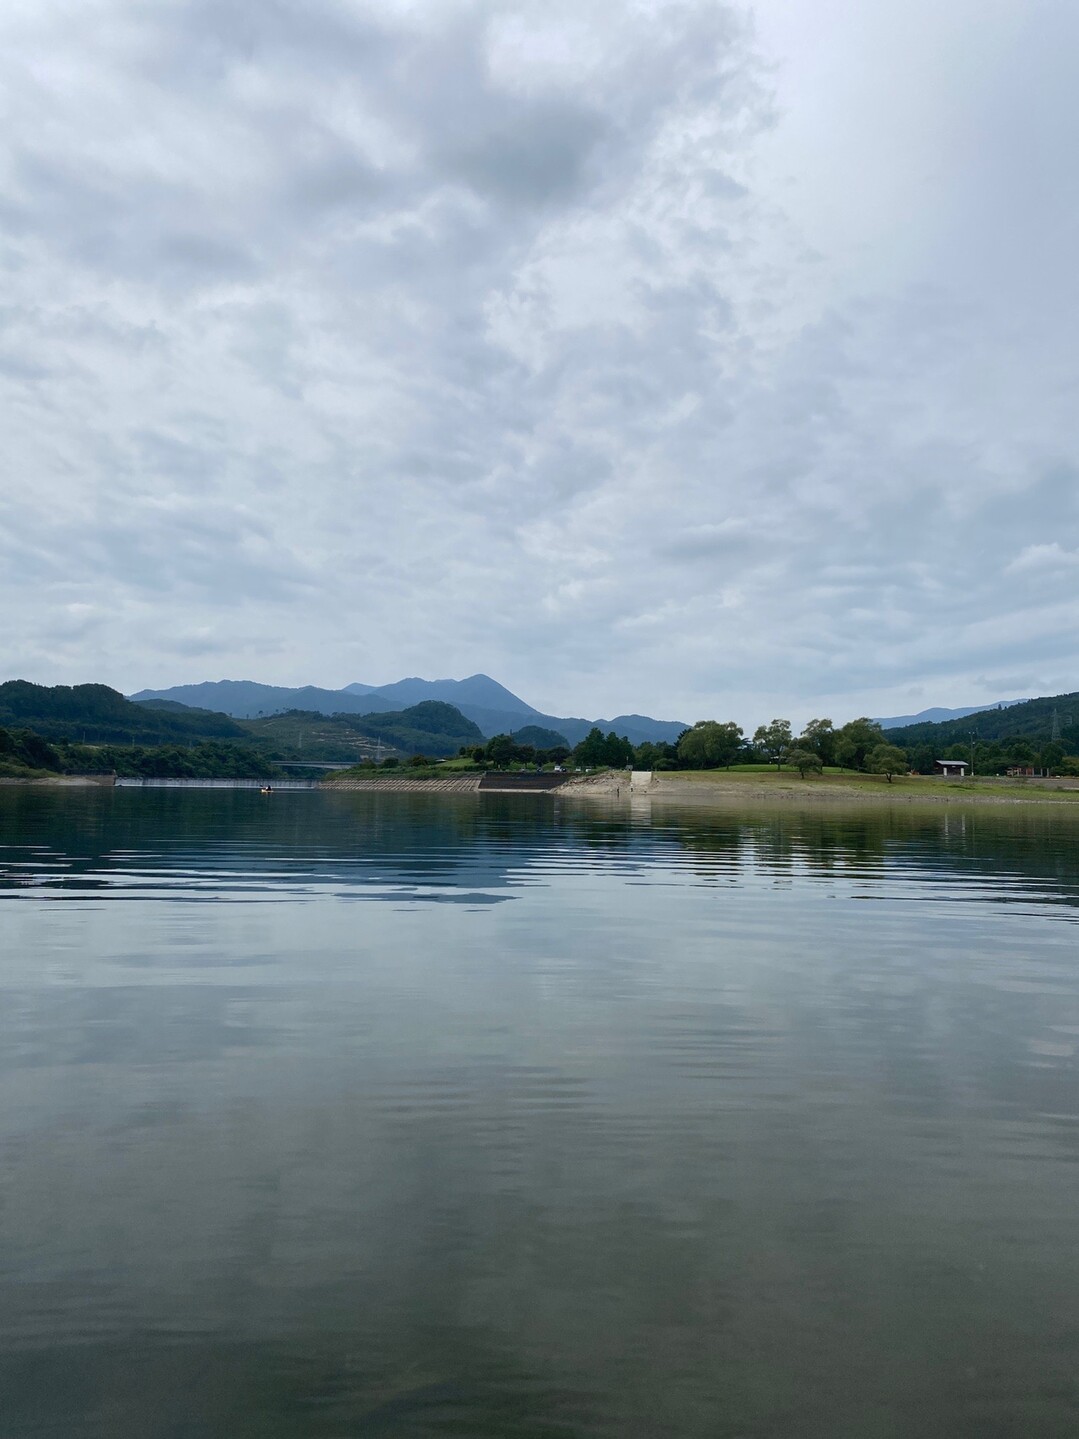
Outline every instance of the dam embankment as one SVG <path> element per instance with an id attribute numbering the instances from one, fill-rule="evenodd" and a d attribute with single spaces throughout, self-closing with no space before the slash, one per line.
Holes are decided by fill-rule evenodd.
<path id="1" fill-rule="evenodd" d="M 386 777 L 331 779 L 324 781 L 322 787 L 328 790 L 363 790 L 375 792 L 539 794 L 552 792 L 563 787 L 574 776 L 547 773 L 533 774 L 498 773 L 488 772 L 430 778 Z"/>

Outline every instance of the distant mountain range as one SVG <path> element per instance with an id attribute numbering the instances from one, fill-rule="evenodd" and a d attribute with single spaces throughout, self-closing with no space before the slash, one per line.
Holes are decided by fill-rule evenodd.
<path id="1" fill-rule="evenodd" d="M 461 745 L 504 732 L 540 748 L 554 748 L 562 737 L 573 746 L 594 726 L 626 736 L 635 744 L 676 738 L 685 725 L 635 714 L 595 720 L 544 715 L 485 675 L 464 680 L 430 681 L 412 678 L 382 687 L 355 685 L 338 691 L 307 687 L 295 689 L 229 681 L 142 692 L 130 699 L 101 684 L 47 687 L 19 680 L 0 683 L 0 728 L 14 732 L 25 729 L 52 742 L 156 746 L 214 740 L 254 744 L 278 758 L 352 762 L 378 748 L 437 755 L 455 753 Z M 1020 738 L 1033 742 L 1060 741 L 1066 753 L 1079 754 L 1079 692 L 997 704 L 987 709 L 927 710 L 903 726 L 896 718 L 881 721 L 893 741 L 906 748 L 929 746 L 941 753 L 952 744 Z"/>
<path id="2" fill-rule="evenodd" d="M 451 703 L 478 726 L 484 737 L 514 732 L 526 725 L 537 725 L 563 735 L 571 746 L 580 742 L 593 726 L 625 736 L 633 743 L 674 741 L 687 726 L 681 721 L 667 721 L 636 714 L 594 719 L 552 716 L 538 711 L 489 676 L 478 674 L 462 680 L 427 680 L 413 676 L 381 687 L 354 683 L 335 691 L 311 686 L 292 688 L 266 685 L 251 681 L 226 680 L 176 686 L 159 690 L 144 689 L 128 697 L 137 702 L 168 700 L 188 706 L 216 711 L 241 720 L 268 716 L 295 709 L 324 714 L 366 714 L 394 711 L 430 700 Z"/>
<path id="3" fill-rule="evenodd" d="M 1004 709 L 1028 701 L 1017 699 L 961 708 L 951 709 L 937 707 L 924 710 L 915 714 L 886 718 L 879 718 L 875 721 L 884 729 L 892 729 L 917 724 L 945 722 L 962 718 L 972 714 L 978 714 L 992 710 Z"/>
<path id="4" fill-rule="evenodd" d="M 360 696 L 379 696 L 392 704 L 394 708 L 405 707 L 428 700 L 438 700 L 452 704 L 464 712 L 463 706 L 481 707 L 491 711 L 504 711 L 535 715 L 539 712 L 496 681 L 483 674 L 477 674 L 463 680 L 451 679 L 432 681 L 413 676 L 381 687 L 355 683 L 344 687 L 344 692 Z"/>

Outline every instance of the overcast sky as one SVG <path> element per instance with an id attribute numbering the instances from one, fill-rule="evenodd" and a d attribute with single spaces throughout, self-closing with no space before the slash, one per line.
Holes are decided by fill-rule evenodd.
<path id="1" fill-rule="evenodd" d="M 693 0 L 8 0 L 0 9 L 0 594 L 4 675 L 50 683 L 100 680 L 125 690 L 222 677 L 328 685 L 489 672 L 545 711 L 591 715 L 635 710 L 684 719 L 879 715 L 1079 688 L 1079 107 L 1075 87 L 1079 8 L 1072 0 L 767 0 L 747 7 Z"/>

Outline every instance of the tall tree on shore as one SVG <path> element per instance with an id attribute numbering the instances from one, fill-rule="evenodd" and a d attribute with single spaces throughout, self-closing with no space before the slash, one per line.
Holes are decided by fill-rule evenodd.
<path id="1" fill-rule="evenodd" d="M 795 746 L 786 753 L 786 763 L 797 769 L 801 778 L 805 777 L 806 773 L 811 770 L 817 773 L 821 773 L 823 765 L 820 755 L 815 752 L 799 746 Z"/>
<path id="2" fill-rule="evenodd" d="M 774 719 L 770 724 L 759 726 L 753 735 L 753 743 L 770 761 L 775 763 L 777 770 L 781 767 L 783 756 L 793 743 L 792 727 L 787 719 Z"/>
<path id="3" fill-rule="evenodd" d="M 712 768 L 724 766 L 728 769 L 738 756 L 744 743 L 744 734 L 740 726 L 733 722 L 699 721 L 680 737 L 677 748 L 679 760 L 689 768 Z"/>
<path id="4" fill-rule="evenodd" d="M 486 744 L 484 754 L 486 761 L 499 769 L 503 768 L 515 758 L 516 746 L 511 736 L 503 733 L 492 737 Z"/>
<path id="5" fill-rule="evenodd" d="M 634 763 L 634 748 L 627 738 L 618 736 L 612 731 L 605 736 L 599 728 L 594 726 L 580 743 L 573 750 L 573 757 L 576 763 L 587 767 L 598 767 L 605 766 L 618 767 Z"/>
<path id="6" fill-rule="evenodd" d="M 845 725 L 838 731 L 835 746 L 835 758 L 843 768 L 864 769 L 869 751 L 878 745 L 885 743 L 884 733 L 880 725 L 868 717 L 859 717 Z"/>
<path id="7" fill-rule="evenodd" d="M 835 760 L 836 731 L 830 718 L 820 718 L 809 721 L 797 742 L 800 746 L 820 757 L 824 765 L 832 765 Z"/>
<path id="8" fill-rule="evenodd" d="M 890 785 L 896 773 L 905 773 L 909 765 L 908 758 L 905 751 L 897 746 L 882 742 L 871 749 L 866 758 L 866 767 L 870 773 L 883 774 Z"/>

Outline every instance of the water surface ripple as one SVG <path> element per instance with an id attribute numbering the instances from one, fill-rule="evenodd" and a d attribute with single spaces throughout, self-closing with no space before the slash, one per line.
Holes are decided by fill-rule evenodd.
<path id="1" fill-rule="evenodd" d="M 116 1439 L 483 1435 L 866 1439 L 870 1436 L 1072 1436 L 1079 1432 L 1079 822 L 1055 807 L 708 810 L 528 797 L 6 788 L 0 801 L 0 1435 Z"/>

